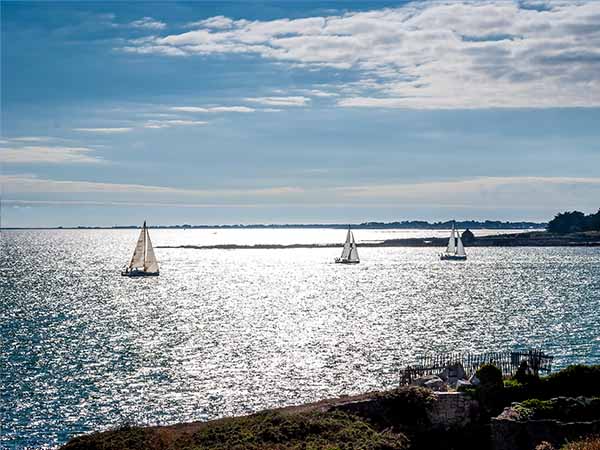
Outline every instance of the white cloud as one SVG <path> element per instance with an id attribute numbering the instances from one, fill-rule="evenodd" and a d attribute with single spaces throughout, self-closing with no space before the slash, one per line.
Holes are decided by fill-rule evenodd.
<path id="1" fill-rule="evenodd" d="M 161 30 L 166 28 L 166 23 L 156 20 L 151 17 L 144 17 L 129 23 L 129 26 L 136 28 L 139 28 L 153 30 Z"/>
<path id="2" fill-rule="evenodd" d="M 199 126 L 208 124 L 207 121 L 180 120 L 177 119 L 173 120 L 150 120 L 144 124 L 144 128 L 157 129 L 168 128 L 176 126 Z"/>
<path id="3" fill-rule="evenodd" d="M 170 108 L 170 110 L 179 112 L 202 113 L 216 113 L 229 112 L 248 113 L 256 111 L 254 108 L 243 106 L 220 106 L 206 107 L 184 106 L 176 106 Z"/>
<path id="4" fill-rule="evenodd" d="M 491 204 L 498 208 L 531 209 L 542 208 L 553 210 L 579 208 L 593 208 L 600 193 L 600 178 L 568 177 L 477 177 L 468 179 L 358 186 L 348 186 L 335 188 L 341 200 L 366 201 L 376 204 L 426 205 L 448 207 L 454 206 L 465 208 Z"/>
<path id="5" fill-rule="evenodd" d="M 203 27 L 215 29 L 220 29 L 231 28 L 235 22 L 231 19 L 223 16 L 216 16 L 204 20 L 193 22 L 186 24 L 186 28 L 192 28 Z"/>
<path id="6" fill-rule="evenodd" d="M 95 150 L 83 147 L 37 146 L 26 146 L 18 148 L 0 148 L 0 161 L 7 164 L 43 163 L 48 164 L 97 164 L 104 163 L 104 160 L 90 154 Z"/>
<path id="7" fill-rule="evenodd" d="M 27 174 L 19 174 L 17 175 L 4 175 L 0 176 L 0 181 L 5 187 L 6 192 L 15 193 L 104 193 L 108 192 L 115 193 L 184 193 L 187 191 L 174 188 L 133 184 L 110 183 L 81 181 L 75 181 L 55 180 L 39 178 L 33 175 Z"/>
<path id="8" fill-rule="evenodd" d="M 245 98 L 246 101 L 272 106 L 303 106 L 307 105 L 310 100 L 310 98 L 302 96 L 289 96 L 285 97 L 253 97 Z"/>
<path id="9" fill-rule="evenodd" d="M 5 199 L 3 204 L 10 205 L 15 208 L 28 208 L 34 206 L 120 206 L 149 207 L 193 208 L 257 208 L 265 205 L 245 202 L 243 203 L 189 203 L 167 202 L 159 202 L 150 200 L 142 201 L 104 201 L 82 200 L 27 200 Z M 287 206 L 285 205 L 277 205 L 280 206 Z"/>
<path id="10" fill-rule="evenodd" d="M 111 128 L 74 128 L 73 131 L 84 132 L 103 134 L 116 134 L 129 132 L 133 130 L 133 128 L 127 127 L 113 127 Z"/>
<path id="11" fill-rule="evenodd" d="M 353 70 L 359 79 L 350 85 L 340 82 L 337 87 L 349 89 L 349 98 L 340 100 L 337 105 L 347 107 L 457 108 L 518 107 L 583 107 L 600 106 L 600 2 L 550 0 L 542 1 L 535 7 L 519 1 L 489 0 L 478 2 L 464 0 L 443 2 L 435 1 L 413 2 L 400 7 L 319 17 L 262 21 L 236 20 L 220 16 L 196 23 L 198 29 L 184 33 L 152 38 L 144 42 L 131 42 L 126 51 L 180 55 L 253 54 L 265 59 L 287 63 L 293 68 Z"/>
<path id="12" fill-rule="evenodd" d="M 216 189 L 199 189 L 135 184 L 43 179 L 27 174 L 0 175 L 0 181 L 8 198 L 15 201 L 58 202 L 126 202 L 200 206 L 197 202 L 209 202 L 213 205 L 253 204 L 274 206 L 278 204 L 290 206 L 329 205 L 356 207 L 407 206 L 423 208 L 447 208 L 480 209 L 487 205 L 491 208 L 530 211 L 543 211 L 548 214 L 567 209 L 595 210 L 600 193 L 600 178 L 566 177 L 482 177 L 436 181 L 406 182 L 387 184 L 336 186 L 319 186 L 313 179 L 310 187 L 273 186 L 269 187 Z"/>
<path id="13" fill-rule="evenodd" d="M 231 198 L 236 197 L 244 198 L 253 196 L 260 197 L 269 197 L 303 193 L 302 189 L 287 186 L 279 187 L 240 189 L 190 189 L 161 186 L 119 183 L 43 179 L 30 174 L 17 174 L 15 175 L 0 175 L 0 183 L 5 187 L 5 192 L 13 194 L 20 193 L 68 194 L 79 193 L 157 194 L 168 194 L 183 197 Z"/>
<path id="14" fill-rule="evenodd" d="M 52 138 L 44 136 L 24 136 L 22 137 L 18 137 L 10 138 L 11 141 L 22 142 L 44 142 L 52 140 Z"/>
<path id="15" fill-rule="evenodd" d="M 186 56 L 187 53 L 175 47 L 170 46 L 156 45 L 143 44 L 138 46 L 134 45 L 122 47 L 121 46 L 120 50 L 130 53 L 145 54 L 160 54 L 168 56 Z"/>
<path id="16" fill-rule="evenodd" d="M 308 95 L 316 97 L 335 97 L 339 95 L 338 93 L 332 92 L 328 92 L 317 89 L 307 89 L 301 91 L 307 95 Z"/>

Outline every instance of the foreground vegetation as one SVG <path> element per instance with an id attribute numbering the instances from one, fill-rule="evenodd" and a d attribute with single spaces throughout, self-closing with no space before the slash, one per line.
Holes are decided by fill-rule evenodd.
<path id="1" fill-rule="evenodd" d="M 489 447 L 488 420 L 514 401 L 521 401 L 521 413 L 539 418 L 553 418 L 573 420 L 600 420 L 600 399 L 593 400 L 582 409 L 575 408 L 565 409 L 564 404 L 550 399 L 561 396 L 576 397 L 600 397 L 600 366 L 571 366 L 547 377 L 540 378 L 520 372 L 514 379 L 503 380 L 498 368 L 488 365 L 478 371 L 480 387 L 468 390 L 479 402 L 482 412 L 481 423 L 474 423 L 466 429 L 442 431 L 431 429 L 427 413 L 434 399 L 432 392 L 423 388 L 412 387 L 348 398 L 329 400 L 313 404 L 268 411 L 248 416 L 222 419 L 216 421 L 159 427 L 126 427 L 74 438 L 64 446 L 63 450 L 260 450 L 340 450 L 363 449 L 367 450 L 440 449 L 484 449 Z M 600 450 L 598 439 L 588 439 L 565 447 L 560 450 Z M 372 401 L 365 407 L 360 406 L 365 400 Z M 544 450 L 557 450 L 547 446 Z"/>
<path id="2" fill-rule="evenodd" d="M 521 377 L 518 376 L 504 382 L 505 392 L 505 403 L 509 404 L 516 401 L 522 401 L 533 398 L 543 400 L 561 396 L 576 397 L 580 396 L 591 397 L 600 397 L 600 365 L 587 366 L 585 365 L 572 365 L 560 371 L 545 377 L 540 378 L 526 375 Z"/>
<path id="3" fill-rule="evenodd" d="M 127 427 L 104 433 L 98 433 L 73 439 L 62 449 L 67 450 L 106 450 L 110 449 L 145 450 L 197 449 L 224 450 L 294 450 L 331 449 L 400 450 L 408 448 L 408 440 L 402 433 L 379 432 L 363 420 L 351 415 L 338 412 L 327 413 L 313 412 L 290 414 L 279 412 L 265 412 L 250 416 L 220 420 L 192 432 L 182 433 L 168 427 L 147 429 L 135 427 Z"/>
<path id="4" fill-rule="evenodd" d="M 600 450 L 600 436 L 587 436 L 589 437 L 570 443 L 566 444 L 559 449 L 561 450 Z M 557 450 L 553 446 L 548 443 L 543 443 L 538 445 L 535 450 Z"/>

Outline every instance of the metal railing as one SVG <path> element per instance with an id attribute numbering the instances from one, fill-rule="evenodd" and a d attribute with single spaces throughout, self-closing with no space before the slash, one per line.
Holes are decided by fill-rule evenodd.
<path id="1" fill-rule="evenodd" d="M 526 351 L 487 352 L 478 354 L 470 353 L 443 353 L 418 357 L 414 363 L 400 370 L 400 385 L 412 384 L 413 379 L 427 375 L 437 375 L 447 368 L 460 364 L 468 378 L 484 364 L 492 364 L 499 368 L 504 376 L 514 376 L 521 364 L 525 361 L 529 370 L 536 375 L 541 372 L 550 373 L 553 357 L 545 354 L 540 349 L 531 349 Z"/>

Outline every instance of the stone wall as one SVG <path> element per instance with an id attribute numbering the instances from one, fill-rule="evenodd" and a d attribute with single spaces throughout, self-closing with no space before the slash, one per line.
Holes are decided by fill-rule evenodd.
<path id="1" fill-rule="evenodd" d="M 428 417 L 433 427 L 438 428 L 447 429 L 466 426 L 477 421 L 479 417 L 479 411 L 478 402 L 465 394 L 460 392 L 438 392 L 432 408 L 428 413 Z"/>
<path id="2" fill-rule="evenodd" d="M 413 414 L 413 411 L 399 411 L 397 407 L 385 399 L 377 397 L 369 398 L 336 405 L 334 409 L 340 410 L 367 418 L 371 421 L 384 427 L 393 426 L 411 425 L 414 431 L 433 430 L 443 431 L 467 426 L 478 421 L 479 417 L 478 402 L 469 398 L 466 394 L 459 392 L 436 392 L 434 401 L 422 418 L 416 417 L 419 411 L 415 411 L 410 424 L 404 423 L 402 419 Z"/>
<path id="3" fill-rule="evenodd" d="M 493 450 L 530 450 L 534 448 L 543 441 L 547 441 L 557 448 L 558 448 L 568 441 L 573 441 L 583 436 L 590 434 L 600 434 L 600 420 L 588 422 L 562 422 L 555 420 L 534 420 L 522 421 L 503 418 L 496 418 L 492 420 L 492 434 Z"/>

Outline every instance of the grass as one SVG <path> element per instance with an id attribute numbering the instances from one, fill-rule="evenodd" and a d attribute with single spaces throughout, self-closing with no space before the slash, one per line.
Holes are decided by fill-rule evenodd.
<path id="1" fill-rule="evenodd" d="M 340 412 L 314 412 L 291 414 L 276 412 L 266 412 L 248 416 L 221 420 L 210 423 L 192 432 L 177 432 L 173 429 L 165 428 L 147 428 L 127 427 L 107 432 L 94 434 L 73 439 L 63 447 L 63 450 L 170 450 L 176 449 L 197 450 L 347 450 L 355 449 L 374 450 L 402 450 L 408 448 L 408 439 L 402 434 L 376 430 L 365 421 L 351 415 Z"/>

